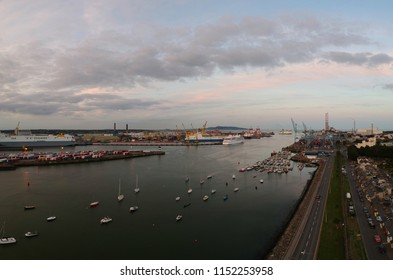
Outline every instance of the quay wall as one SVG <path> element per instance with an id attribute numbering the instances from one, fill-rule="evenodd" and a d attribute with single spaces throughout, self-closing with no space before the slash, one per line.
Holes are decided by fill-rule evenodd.
<path id="1" fill-rule="evenodd" d="M 287 224 L 283 226 L 281 234 L 279 234 L 277 239 L 270 251 L 265 257 L 265 259 L 272 260 L 276 260 L 289 259 L 290 257 L 288 253 L 290 251 L 297 245 L 298 240 L 296 238 L 298 231 L 301 230 L 301 226 L 302 222 L 305 217 L 308 208 L 310 204 L 315 198 L 315 190 L 317 189 L 325 167 L 325 162 L 320 161 L 317 170 L 313 174 L 312 178 L 308 181 L 304 191 L 299 199 L 297 204 L 294 208 L 292 214 L 288 217 Z"/>
<path id="2" fill-rule="evenodd" d="M 126 154 L 110 154 L 95 158 L 87 158 L 73 159 L 71 158 L 59 160 L 47 160 L 27 159 L 19 160 L 10 162 L 4 165 L 4 169 L 0 166 L 0 170 L 8 170 L 13 170 L 18 167 L 35 166 L 48 166 L 64 164 L 74 164 L 85 163 L 106 161 L 113 160 L 127 159 L 131 158 L 148 156 L 159 155 L 165 155 L 165 152 L 161 151 L 133 151 Z"/>

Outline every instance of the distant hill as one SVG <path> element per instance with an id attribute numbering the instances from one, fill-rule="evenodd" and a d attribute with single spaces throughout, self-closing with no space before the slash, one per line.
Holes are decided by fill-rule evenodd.
<path id="1" fill-rule="evenodd" d="M 246 128 L 244 128 L 232 126 L 218 126 L 214 127 L 209 127 L 205 129 L 207 130 L 249 130 Z"/>

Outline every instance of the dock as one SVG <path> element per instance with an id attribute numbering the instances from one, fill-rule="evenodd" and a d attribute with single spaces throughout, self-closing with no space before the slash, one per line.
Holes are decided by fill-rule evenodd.
<path id="1" fill-rule="evenodd" d="M 0 167 L 0 171 L 10 170 L 14 170 L 19 167 L 36 166 L 48 166 L 70 164 L 75 164 L 97 162 L 113 160 L 129 159 L 132 158 L 159 155 L 165 155 L 165 152 L 161 151 L 130 151 L 116 150 L 114 151 L 86 152 L 78 155 L 74 154 L 65 153 L 53 154 L 52 153 L 44 154 L 41 153 L 34 156 L 26 157 L 22 152 L 19 157 L 8 159 L 7 163 L 2 163 Z"/>

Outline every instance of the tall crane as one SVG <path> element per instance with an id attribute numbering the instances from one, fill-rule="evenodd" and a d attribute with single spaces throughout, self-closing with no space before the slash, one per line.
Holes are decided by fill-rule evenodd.
<path id="1" fill-rule="evenodd" d="M 185 135 L 185 140 L 187 145 L 191 144 L 190 143 L 189 134 L 186 129 L 183 123 L 182 122 L 183 129 L 184 127 Z"/>
<path id="2" fill-rule="evenodd" d="M 192 124 L 191 122 L 191 126 L 192 128 L 195 132 L 195 144 L 198 144 L 198 130 L 195 130 L 195 129 Z"/>
<path id="3" fill-rule="evenodd" d="M 203 126 L 202 131 L 201 130 L 202 135 L 205 135 L 207 122 L 206 120 Z"/>
<path id="4" fill-rule="evenodd" d="M 293 124 L 294 138 L 294 142 L 296 142 L 297 132 L 298 132 L 297 127 L 297 123 L 294 122 L 293 118 L 291 118 L 292 126 Z"/>

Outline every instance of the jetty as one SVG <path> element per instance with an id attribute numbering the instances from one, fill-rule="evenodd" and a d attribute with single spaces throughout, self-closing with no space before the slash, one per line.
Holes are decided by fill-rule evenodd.
<path id="1" fill-rule="evenodd" d="M 164 151 L 120 150 L 111 150 L 109 151 L 91 151 L 71 152 L 49 153 L 21 153 L 8 155 L 4 158 L 2 158 L 7 160 L 0 164 L 0 171 L 13 170 L 19 167 L 36 166 L 46 166 L 70 164 L 75 164 L 96 162 L 125 159 L 140 157 L 159 155 L 165 155 Z"/>

